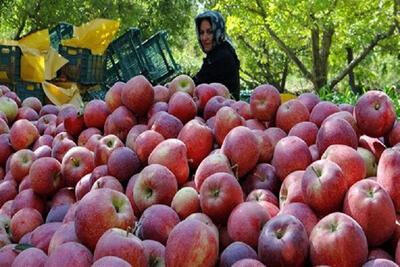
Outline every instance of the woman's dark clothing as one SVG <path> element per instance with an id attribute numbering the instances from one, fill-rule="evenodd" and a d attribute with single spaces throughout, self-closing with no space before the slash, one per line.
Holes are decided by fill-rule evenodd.
<path id="1" fill-rule="evenodd" d="M 223 42 L 223 43 L 214 48 L 203 60 L 203 64 L 200 70 L 193 78 L 196 85 L 203 83 L 211 83 L 216 82 L 224 84 L 228 88 L 230 92 L 236 100 L 239 100 L 239 69 L 240 63 L 231 45 L 227 42 Z"/>
<path id="2" fill-rule="evenodd" d="M 213 47 L 212 49 L 203 60 L 203 64 L 200 70 L 193 78 L 196 85 L 203 83 L 210 83 L 217 82 L 225 85 L 236 100 L 239 100 L 240 91 L 239 72 L 240 62 L 232 45 L 230 40 L 225 31 L 225 23 L 221 14 L 216 11 L 206 11 L 195 18 L 196 27 L 198 39 L 200 46 L 203 50 L 205 52 L 200 39 L 200 24 L 203 19 L 208 19 L 211 25 L 213 34 Z"/>

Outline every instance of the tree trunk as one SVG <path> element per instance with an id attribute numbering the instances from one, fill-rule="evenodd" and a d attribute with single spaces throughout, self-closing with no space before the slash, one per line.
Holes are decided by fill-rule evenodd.
<path id="1" fill-rule="evenodd" d="M 355 78 L 353 69 L 351 70 L 350 70 L 348 75 L 349 77 L 349 85 L 353 92 L 356 93 L 361 93 L 359 89 L 356 85 L 355 82 Z M 352 62 L 353 58 L 353 51 L 351 47 L 346 47 L 347 57 L 347 63 L 349 64 Z"/>

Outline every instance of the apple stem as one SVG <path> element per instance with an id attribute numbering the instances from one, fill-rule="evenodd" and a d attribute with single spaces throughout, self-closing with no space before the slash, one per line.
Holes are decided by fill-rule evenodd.
<path id="1" fill-rule="evenodd" d="M 313 166 L 311 167 L 313 171 L 316 175 L 318 177 L 320 177 L 322 173 L 323 172 L 319 169 L 317 169 Z"/>
<path id="2" fill-rule="evenodd" d="M 237 164 L 235 164 L 230 168 L 234 171 L 236 179 L 239 179 L 238 174 L 238 169 L 239 165 Z"/>

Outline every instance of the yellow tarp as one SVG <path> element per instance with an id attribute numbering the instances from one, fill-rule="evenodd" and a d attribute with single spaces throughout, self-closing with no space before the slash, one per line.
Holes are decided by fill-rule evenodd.
<path id="1" fill-rule="evenodd" d="M 284 103 L 292 99 L 296 99 L 297 97 L 296 95 L 288 93 L 282 93 L 280 94 L 281 98 L 281 103 Z"/>
<path id="2" fill-rule="evenodd" d="M 95 19 L 91 21 L 78 27 L 74 27 L 74 38 L 66 40 L 60 40 L 63 45 L 76 47 L 87 48 L 91 50 L 92 54 L 97 55 L 102 55 L 105 51 L 110 43 L 113 39 L 119 27 L 119 21 L 110 20 L 106 19 Z"/>
<path id="3" fill-rule="evenodd" d="M 55 84 L 47 82 L 42 82 L 43 89 L 48 99 L 54 104 L 58 106 L 69 103 L 73 104 L 79 108 L 79 107 L 83 106 L 83 102 L 80 93 L 79 89 L 76 83 L 70 82 L 59 83 Z"/>

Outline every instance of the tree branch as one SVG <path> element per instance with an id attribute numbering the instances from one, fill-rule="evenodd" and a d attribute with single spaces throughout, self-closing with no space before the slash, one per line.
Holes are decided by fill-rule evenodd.
<path id="1" fill-rule="evenodd" d="M 330 82 L 329 87 L 331 89 L 338 83 L 355 67 L 369 54 L 378 43 L 379 41 L 387 38 L 392 35 L 395 29 L 395 24 L 392 24 L 387 32 L 381 33 L 376 34 L 373 39 L 365 48 L 361 53 L 361 54 L 354 59 L 352 61 L 339 75 Z"/>
<path id="2" fill-rule="evenodd" d="M 312 27 L 311 31 L 311 35 L 312 55 L 312 62 L 313 66 L 314 78 L 316 80 L 318 80 L 321 73 L 320 72 L 320 64 L 321 66 L 320 57 L 319 49 L 320 51 L 319 44 L 319 31 L 318 27 Z"/>

